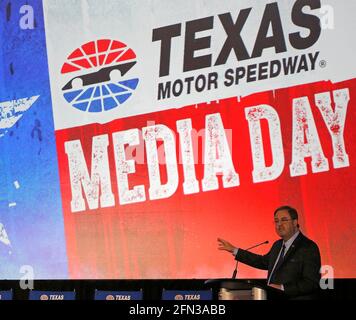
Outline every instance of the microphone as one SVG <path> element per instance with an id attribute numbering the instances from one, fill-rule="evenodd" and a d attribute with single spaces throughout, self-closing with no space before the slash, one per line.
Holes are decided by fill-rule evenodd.
<path id="1" fill-rule="evenodd" d="M 267 240 L 263 242 L 255 245 L 244 250 L 248 251 L 259 246 L 266 244 L 267 244 L 270 242 Z M 237 274 L 238 261 L 236 261 L 236 265 L 232 276 L 232 279 L 235 279 Z"/>

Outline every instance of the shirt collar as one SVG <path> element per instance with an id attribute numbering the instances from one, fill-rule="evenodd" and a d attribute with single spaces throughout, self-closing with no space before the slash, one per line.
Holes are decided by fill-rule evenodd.
<path id="1" fill-rule="evenodd" d="M 282 243 L 284 244 L 286 249 L 285 248 L 285 252 L 287 252 L 289 248 L 292 244 L 296 238 L 297 238 L 300 233 L 299 229 L 288 241 Z"/>

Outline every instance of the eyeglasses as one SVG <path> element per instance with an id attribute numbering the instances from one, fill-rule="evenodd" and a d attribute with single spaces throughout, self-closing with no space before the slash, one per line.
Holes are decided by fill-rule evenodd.
<path id="1" fill-rule="evenodd" d="M 294 219 L 282 218 L 280 219 L 282 220 L 274 220 L 274 224 L 278 225 L 279 223 L 283 224 L 289 221 L 293 220 Z"/>

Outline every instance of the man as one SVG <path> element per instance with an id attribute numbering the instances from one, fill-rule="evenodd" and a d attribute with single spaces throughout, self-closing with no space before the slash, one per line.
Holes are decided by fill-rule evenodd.
<path id="1" fill-rule="evenodd" d="M 276 209 L 274 213 L 274 219 L 275 229 L 278 235 L 281 239 L 275 242 L 269 252 L 265 255 L 258 255 L 236 247 L 230 243 L 222 239 L 218 238 L 219 246 L 218 250 L 224 250 L 233 254 L 236 260 L 259 269 L 268 270 L 267 284 L 275 289 L 282 290 L 289 298 L 306 299 L 310 299 L 315 298 L 319 288 L 321 262 L 319 248 L 314 242 L 303 235 L 299 230 L 298 217 L 298 213 L 294 208 L 287 206 L 283 206 Z"/>

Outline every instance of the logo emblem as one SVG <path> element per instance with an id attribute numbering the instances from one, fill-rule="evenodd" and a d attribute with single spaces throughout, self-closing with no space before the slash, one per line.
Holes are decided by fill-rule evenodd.
<path id="1" fill-rule="evenodd" d="M 67 61 L 62 65 L 61 72 L 66 78 L 66 82 L 62 89 L 65 100 L 75 108 L 82 111 L 94 113 L 103 112 L 116 108 L 125 102 L 132 94 L 138 85 L 139 79 L 132 76 L 132 69 L 136 63 L 136 55 L 133 50 L 123 43 L 119 41 L 107 39 L 102 39 L 89 42 L 76 49 L 67 57 Z"/>
<path id="2" fill-rule="evenodd" d="M 174 300 L 184 300 L 184 297 L 182 295 L 178 294 L 174 297 Z"/>
<path id="3" fill-rule="evenodd" d="M 44 294 L 40 296 L 40 300 L 49 300 L 49 299 L 48 295 L 46 295 Z"/>

